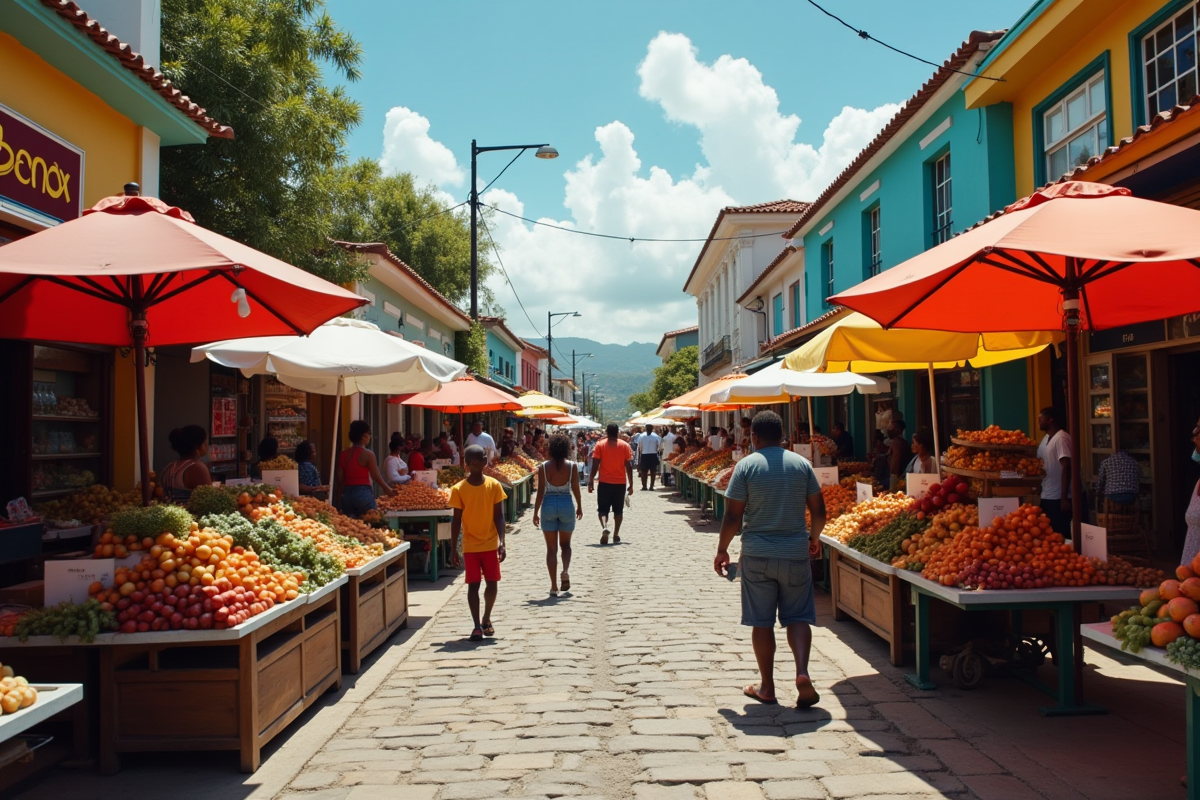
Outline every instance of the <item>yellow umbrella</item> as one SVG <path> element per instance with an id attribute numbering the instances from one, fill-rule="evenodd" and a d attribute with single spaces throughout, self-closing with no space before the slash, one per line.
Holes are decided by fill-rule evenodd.
<path id="1" fill-rule="evenodd" d="M 520 404 L 524 409 L 539 408 L 568 409 L 572 407 L 570 404 L 558 399 L 540 392 L 528 392 L 518 397 L 516 402 Z"/>
<path id="2" fill-rule="evenodd" d="M 933 370 L 962 367 L 967 364 L 979 368 L 1026 358 L 1065 338 L 1061 332 L 1029 331 L 1002 333 L 963 333 L 933 330 L 905 329 L 883 329 L 881 325 L 863 314 L 853 312 L 829 326 L 784 359 L 785 368 L 798 371 L 851 372 L 859 373 L 924 369 L 928 371 L 931 409 L 937 409 Z M 935 412 L 933 425 L 935 451 L 940 475 L 940 447 Z"/>

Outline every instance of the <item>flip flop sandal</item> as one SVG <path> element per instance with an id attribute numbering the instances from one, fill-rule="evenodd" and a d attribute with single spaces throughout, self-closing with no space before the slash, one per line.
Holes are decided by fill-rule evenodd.
<path id="1" fill-rule="evenodd" d="M 495 633 L 494 628 L 490 623 L 482 628 L 482 632 L 483 636 L 488 637 L 494 637 Z"/>
<path id="2" fill-rule="evenodd" d="M 743 695 L 760 703 L 767 705 L 777 705 L 778 703 L 777 699 L 773 698 L 765 698 L 758 694 L 759 687 L 752 684 L 744 688 Z"/>
<path id="3" fill-rule="evenodd" d="M 811 707 L 817 704 L 821 697 L 812 684 L 811 679 L 805 676 L 798 676 L 796 680 L 796 686 L 798 691 L 802 691 L 805 686 L 811 691 L 811 697 L 802 694 L 797 700 L 796 707 L 801 709 Z"/>
<path id="4" fill-rule="evenodd" d="M 565 592 L 570 590 L 570 582 L 568 574 L 564 571 L 560 579 L 561 590 Z"/>
<path id="5" fill-rule="evenodd" d="M 475 627 L 469 637 L 469 641 L 481 641 L 484 637 L 483 630 L 479 627 Z"/>

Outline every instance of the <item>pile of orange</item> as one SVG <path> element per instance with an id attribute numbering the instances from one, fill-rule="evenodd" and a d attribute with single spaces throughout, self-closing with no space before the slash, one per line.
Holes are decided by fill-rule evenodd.
<path id="1" fill-rule="evenodd" d="M 943 459 L 945 465 L 953 468 L 989 472 L 1016 471 L 1028 476 L 1041 475 L 1043 468 L 1041 460 L 1035 457 L 1012 453 L 978 450 L 956 445 L 948 448 Z"/>
<path id="2" fill-rule="evenodd" d="M 1031 446 L 1037 444 L 1021 431 L 1015 430 L 1005 430 L 994 424 L 982 430 L 976 431 L 958 429 L 955 437 L 963 440 L 983 444 L 999 444 Z"/>
<path id="3" fill-rule="evenodd" d="M 384 554 L 384 545 L 377 543 L 364 545 L 353 540 L 339 540 L 332 528 L 317 520 L 298 515 L 290 506 L 283 503 L 275 503 L 270 505 L 251 509 L 249 513 L 250 520 L 255 523 L 266 518 L 273 519 L 296 535 L 313 540 L 318 550 L 339 557 L 349 569 L 359 567 Z"/>

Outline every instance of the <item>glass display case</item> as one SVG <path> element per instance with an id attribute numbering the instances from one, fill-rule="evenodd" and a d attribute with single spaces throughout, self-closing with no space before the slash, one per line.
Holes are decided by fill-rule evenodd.
<path id="1" fill-rule="evenodd" d="M 210 364 L 211 417 L 209 453 L 210 470 L 215 480 L 225 480 L 240 476 L 240 451 L 239 424 L 240 412 L 238 387 L 240 378 L 237 371 Z"/>
<path id="2" fill-rule="evenodd" d="M 281 452 L 291 454 L 299 443 L 307 438 L 307 394 L 281 383 L 273 377 L 266 376 L 263 383 L 263 399 L 267 434 L 278 440 Z"/>
<path id="3" fill-rule="evenodd" d="M 1145 353 L 1130 354 L 1100 354 L 1089 357 L 1087 368 L 1087 426 L 1084 431 L 1089 449 L 1089 471 L 1085 473 L 1085 481 L 1093 481 L 1103 461 L 1118 450 L 1126 452 L 1138 463 L 1141 473 L 1141 486 L 1138 503 L 1148 525 L 1153 511 L 1153 397 L 1149 355 Z"/>
<path id="4" fill-rule="evenodd" d="M 1111 362 L 1109 356 L 1095 356 L 1088 362 L 1087 387 L 1088 394 L 1087 407 L 1089 411 L 1087 427 L 1084 431 L 1093 454 L 1093 467 L 1091 474 L 1095 474 L 1101 461 L 1113 452 L 1115 437 L 1113 424 L 1112 377 Z"/>
<path id="5" fill-rule="evenodd" d="M 57 347 L 32 345 L 32 371 L 29 490 L 31 500 L 42 500 L 65 494 L 106 480 L 106 423 L 107 397 L 103 356 Z"/>

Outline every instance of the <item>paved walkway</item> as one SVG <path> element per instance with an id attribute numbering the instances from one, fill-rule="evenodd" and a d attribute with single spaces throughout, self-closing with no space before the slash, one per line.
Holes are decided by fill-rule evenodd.
<path id="1" fill-rule="evenodd" d="M 293 733 L 255 776 L 235 776 L 236 762 L 214 759 L 182 776 L 161 759 L 132 760 L 118 778 L 59 777 L 21 795 L 22 799 L 125 797 L 130 786 L 172 786 L 174 797 L 284 798 L 288 800 L 466 800 L 497 797 L 597 797 L 645 800 L 800 800 L 811 798 L 942 798 L 992 800 L 1183 797 L 1183 692 L 1181 685 L 1144 669 L 1089 652 L 1088 697 L 1113 709 L 1106 717 L 1043 719 L 1036 711 L 1046 698 L 1021 684 L 992 679 L 976 692 L 916 692 L 887 661 L 884 643 L 854 622 L 831 623 L 827 596 L 818 592 L 822 624 L 814 644 L 813 675 L 823 697 L 819 708 L 805 710 L 748 703 L 739 689 L 757 678 L 746 632 L 738 623 L 738 586 L 717 578 L 710 569 L 718 526 L 697 524 L 696 512 L 664 493 L 636 492 L 621 545 L 600 548 L 598 523 L 587 517 L 576 536 L 571 594 L 549 599 L 542 541 L 525 516 L 523 532 L 513 535 L 494 621 L 498 638 L 478 645 L 467 641 L 470 621 L 461 584 L 438 593 L 439 610 L 415 636 L 383 653 L 352 686 Z M 780 635 L 779 676 L 790 674 L 790 657 Z M 781 701 L 795 698 L 782 682 Z"/>

